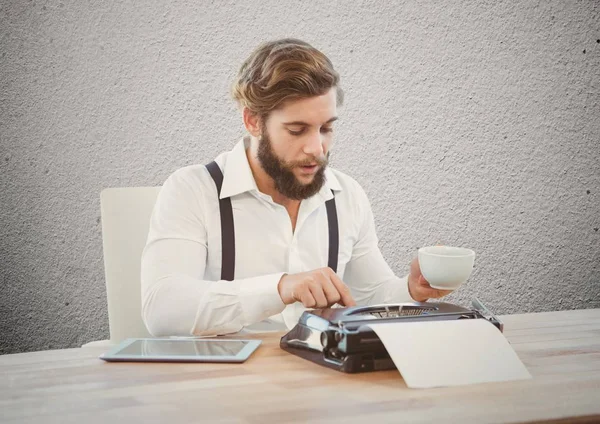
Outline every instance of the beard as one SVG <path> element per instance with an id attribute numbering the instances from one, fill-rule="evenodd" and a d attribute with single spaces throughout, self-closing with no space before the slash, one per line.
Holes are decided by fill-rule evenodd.
<path id="1" fill-rule="evenodd" d="M 259 143 L 257 154 L 258 160 L 264 170 L 273 180 L 277 191 L 287 198 L 295 200 L 304 200 L 318 193 L 326 181 L 325 172 L 329 157 L 329 151 L 325 157 L 313 157 L 302 161 L 286 162 L 277 157 L 273 149 L 270 137 L 264 127 L 262 133 L 262 139 Z M 314 175 L 313 180 L 309 183 L 305 184 L 299 181 L 293 173 L 294 168 L 309 165 L 316 163 L 320 167 Z"/>

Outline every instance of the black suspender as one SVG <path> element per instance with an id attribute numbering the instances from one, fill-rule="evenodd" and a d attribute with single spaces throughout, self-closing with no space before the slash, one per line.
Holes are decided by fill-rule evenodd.
<path id="1" fill-rule="evenodd" d="M 326 207 L 328 220 L 329 234 L 329 249 L 328 266 L 335 272 L 337 272 L 338 261 L 339 241 L 339 232 L 337 214 L 336 208 L 335 197 L 332 197 L 330 200 L 326 201 Z"/>
<path id="2" fill-rule="evenodd" d="M 214 161 L 206 166 L 216 185 L 219 198 L 219 204 L 221 223 L 222 255 L 222 259 L 221 280 L 233 281 L 235 272 L 235 238 L 233 214 L 231 202 L 230 198 L 220 199 L 220 195 L 223 181 L 223 175 L 217 163 Z M 326 201 L 326 207 L 328 220 L 329 234 L 329 245 L 328 266 L 337 273 L 339 245 L 339 232 L 335 198 Z"/>
<path id="3" fill-rule="evenodd" d="M 214 161 L 206 166 L 216 185 L 219 198 L 219 204 L 221 224 L 222 254 L 221 280 L 231 281 L 234 279 L 235 265 L 235 238 L 233 214 L 231 200 L 229 197 L 220 200 L 220 196 L 223 180 L 223 175 L 217 163 Z"/>

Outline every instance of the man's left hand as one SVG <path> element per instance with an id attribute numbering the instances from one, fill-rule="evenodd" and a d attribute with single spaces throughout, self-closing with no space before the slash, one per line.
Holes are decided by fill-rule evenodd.
<path id="1" fill-rule="evenodd" d="M 409 276 L 408 277 L 408 286 L 411 297 L 416 301 L 423 302 L 430 298 L 440 298 L 447 295 L 453 291 L 451 290 L 441 290 L 433 288 L 430 285 L 421 274 L 418 258 L 415 258 L 411 263 Z"/>

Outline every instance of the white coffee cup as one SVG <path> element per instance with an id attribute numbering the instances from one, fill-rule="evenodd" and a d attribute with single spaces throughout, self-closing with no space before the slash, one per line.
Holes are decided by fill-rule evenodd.
<path id="1" fill-rule="evenodd" d="M 473 269 L 475 254 L 473 250 L 458 247 L 442 246 L 430 246 L 418 249 L 418 259 L 422 275 L 429 283 L 433 288 L 447 290 L 455 290 L 465 282 L 469 277 Z"/>

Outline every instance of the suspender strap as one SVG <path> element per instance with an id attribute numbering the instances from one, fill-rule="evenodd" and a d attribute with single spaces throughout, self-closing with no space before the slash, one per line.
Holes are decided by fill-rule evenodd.
<path id="1" fill-rule="evenodd" d="M 214 161 L 206 166 L 217 187 L 217 191 L 219 196 L 219 203 L 221 226 L 222 252 L 222 259 L 221 280 L 233 281 L 235 273 L 235 241 L 234 224 L 232 206 L 230 198 L 220 199 L 220 195 L 223 181 L 223 175 L 217 163 Z"/>
<path id="2" fill-rule="evenodd" d="M 337 272 L 338 261 L 339 241 L 339 232 L 337 214 L 336 208 L 335 197 L 334 197 L 326 202 L 326 207 L 328 219 L 329 233 L 329 251 L 328 266 L 335 272 Z"/>

